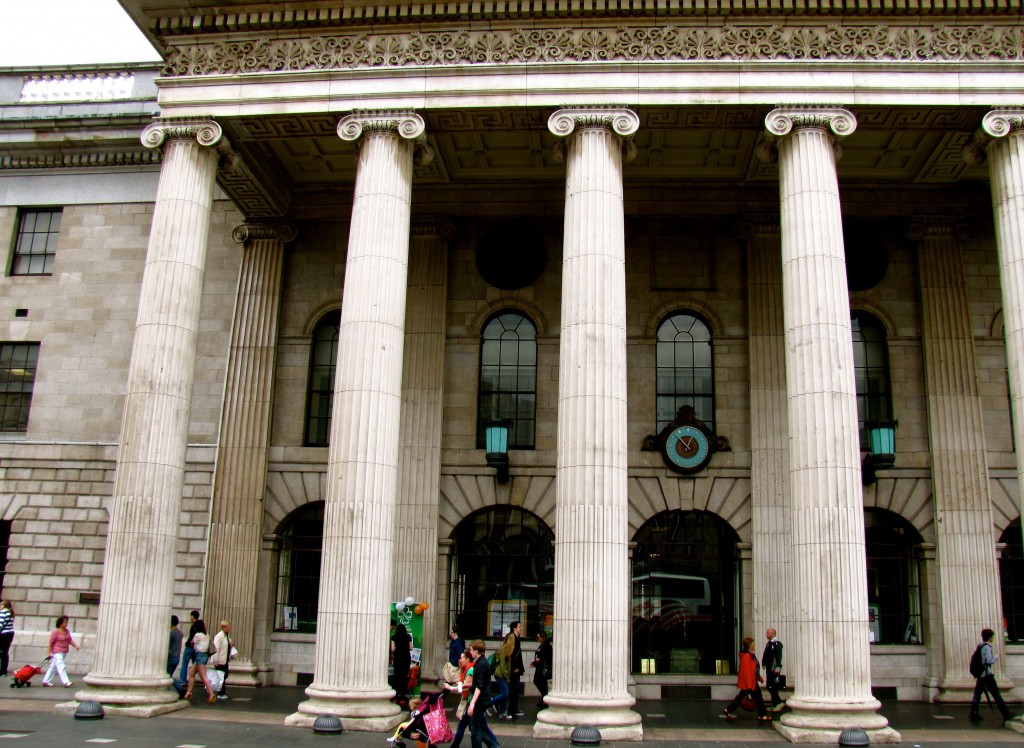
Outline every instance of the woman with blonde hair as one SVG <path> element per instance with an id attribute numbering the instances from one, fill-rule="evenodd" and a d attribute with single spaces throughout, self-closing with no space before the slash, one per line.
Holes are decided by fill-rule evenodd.
<path id="1" fill-rule="evenodd" d="M 509 693 L 509 682 L 511 675 L 512 663 L 511 663 L 513 651 L 515 647 L 515 636 L 510 632 L 502 642 L 496 652 L 493 672 L 494 682 L 500 692 L 489 701 L 491 706 L 497 709 L 499 719 L 511 721 L 512 717 L 507 713 Z"/>
<path id="2" fill-rule="evenodd" d="M 7 599 L 0 601 L 0 678 L 7 677 L 8 673 L 9 657 L 9 652 L 14 636 L 14 623 L 15 615 L 11 601 Z"/>
<path id="3" fill-rule="evenodd" d="M 230 638 L 231 626 L 227 620 L 221 620 L 220 629 L 213 639 L 214 651 L 210 656 L 208 664 L 213 665 L 215 669 L 223 673 L 223 681 L 216 695 L 218 699 L 226 700 L 228 698 L 226 692 L 226 683 L 230 668 L 231 650 L 234 644 Z"/>

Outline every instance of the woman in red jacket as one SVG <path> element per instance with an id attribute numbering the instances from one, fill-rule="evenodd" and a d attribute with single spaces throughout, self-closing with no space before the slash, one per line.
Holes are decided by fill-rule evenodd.
<path id="1" fill-rule="evenodd" d="M 765 681 L 760 672 L 760 665 L 754 653 L 754 639 L 749 637 L 743 640 L 741 650 L 739 654 L 738 693 L 731 703 L 724 710 L 727 719 L 737 719 L 733 713 L 739 706 L 745 697 L 751 696 L 755 704 L 759 721 L 771 721 L 771 717 L 767 713 L 761 692 L 758 683 Z"/>

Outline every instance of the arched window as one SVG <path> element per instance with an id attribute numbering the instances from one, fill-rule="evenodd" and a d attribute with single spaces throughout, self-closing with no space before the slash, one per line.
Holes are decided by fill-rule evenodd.
<path id="1" fill-rule="evenodd" d="M 308 446 L 328 446 L 329 439 L 340 321 L 340 311 L 334 311 L 324 316 L 313 332 L 311 347 L 304 444 Z"/>
<path id="2" fill-rule="evenodd" d="M 451 623 L 459 626 L 463 638 L 496 637 L 508 633 L 508 623 L 519 619 L 523 624 L 523 638 L 533 638 L 542 627 L 551 633 L 553 611 L 554 569 L 554 534 L 538 516 L 519 508 L 503 505 L 480 511 L 462 520 L 453 532 L 454 550 L 451 573 Z"/>
<path id="3" fill-rule="evenodd" d="M 892 419 L 892 410 L 890 376 L 885 328 L 877 318 L 866 312 L 858 310 L 852 313 L 851 317 L 859 433 L 862 452 L 869 450 L 869 435 L 864 425 L 867 421 Z"/>
<path id="4" fill-rule="evenodd" d="M 712 337 L 709 327 L 704 321 L 691 312 L 677 312 L 665 319 L 658 328 L 656 345 L 657 373 L 656 395 L 657 431 L 661 430 L 676 416 L 678 409 L 684 405 L 690 405 L 694 408 L 696 417 L 714 432 L 714 382 Z"/>
<path id="5" fill-rule="evenodd" d="M 509 448 L 529 449 L 535 447 L 537 372 L 537 351 L 536 328 L 533 322 L 522 313 L 510 310 L 501 312 L 490 318 L 484 328 L 481 341 L 478 412 L 477 448 L 485 447 L 485 427 L 492 420 L 507 420 L 511 422 L 508 443 Z"/>
<path id="6" fill-rule="evenodd" d="M 1006 545 L 999 560 L 1000 586 L 1004 620 L 1006 624 L 1004 635 L 1009 642 L 1018 643 L 1024 641 L 1024 542 L 1020 518 L 1018 518 L 1003 531 L 999 542 Z"/>
<path id="7" fill-rule="evenodd" d="M 700 511 L 669 510 L 655 515 L 637 531 L 632 559 L 632 671 L 636 673 L 716 673 L 716 660 L 735 661 L 739 641 L 737 592 L 739 583 L 735 558 L 739 537 L 727 523 L 713 514 Z"/>
<path id="8" fill-rule="evenodd" d="M 918 548 L 922 540 L 920 534 L 906 519 L 891 511 L 878 508 L 865 508 L 864 512 L 867 567 L 869 623 L 869 640 L 874 643 L 890 644 L 923 643 L 920 566 Z"/>
<path id="9" fill-rule="evenodd" d="M 279 534 L 278 578 L 275 611 L 275 629 L 304 632 L 316 632 L 323 537 L 324 505 L 322 501 L 308 504 L 295 512 L 283 522 Z"/>

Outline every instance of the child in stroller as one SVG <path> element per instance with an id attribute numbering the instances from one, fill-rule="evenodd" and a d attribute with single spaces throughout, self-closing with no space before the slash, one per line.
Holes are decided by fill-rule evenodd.
<path id="1" fill-rule="evenodd" d="M 433 711 L 441 709 L 443 715 L 443 692 L 425 694 L 421 697 L 414 697 L 409 701 L 410 711 L 409 719 L 400 724 L 393 735 L 386 740 L 394 748 L 407 748 L 404 739 L 413 740 L 418 744 L 419 748 L 432 748 L 435 744 L 431 741 L 425 717 Z M 446 740 L 451 740 L 450 734 Z"/>

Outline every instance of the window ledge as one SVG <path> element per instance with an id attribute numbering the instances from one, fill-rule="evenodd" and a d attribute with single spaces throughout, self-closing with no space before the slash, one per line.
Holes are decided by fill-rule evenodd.
<path id="1" fill-rule="evenodd" d="M 271 634 L 271 641 L 306 643 L 316 643 L 316 633 L 305 633 L 286 631 L 276 631 Z"/>
<path id="2" fill-rule="evenodd" d="M 927 653 L 927 647 L 923 644 L 902 644 L 892 643 L 894 644 L 879 643 L 875 642 L 870 644 L 871 651 L 873 652 L 877 649 L 882 650 L 887 654 L 904 654 L 923 655 Z"/>

